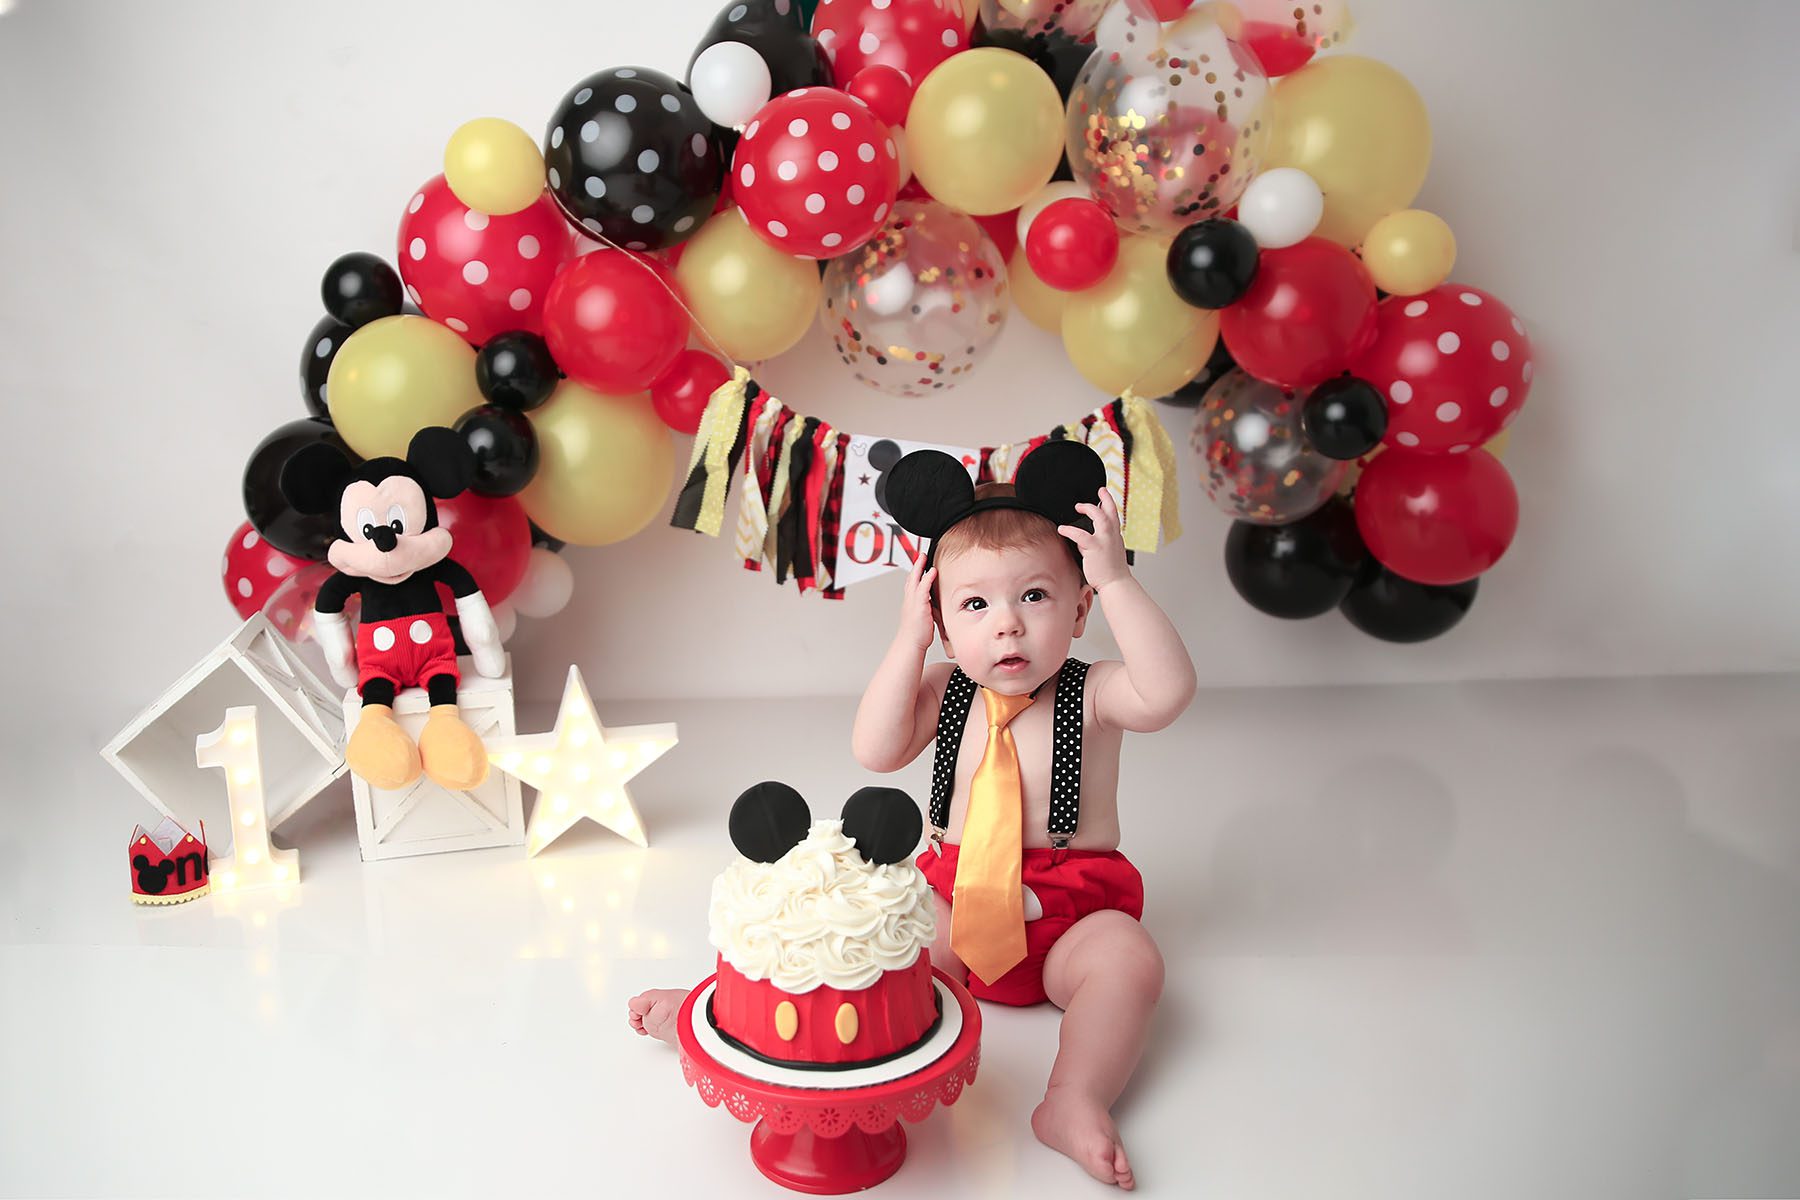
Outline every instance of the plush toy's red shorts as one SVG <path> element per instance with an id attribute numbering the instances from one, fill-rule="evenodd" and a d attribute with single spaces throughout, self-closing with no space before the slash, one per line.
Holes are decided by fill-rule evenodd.
<path id="1" fill-rule="evenodd" d="M 374 679 L 386 679 L 398 690 L 426 684 L 435 676 L 446 674 L 459 681 L 455 647 L 446 616 L 438 612 L 360 625 L 357 637 L 358 690 Z"/>
<path id="2" fill-rule="evenodd" d="M 1043 981 L 1043 967 L 1051 946 L 1081 918 L 1098 911 L 1116 910 L 1141 920 L 1144 898 L 1141 874 L 1119 851 L 1054 850 L 1049 848 L 1028 848 L 1023 851 L 1022 882 L 1038 897 L 1044 916 L 1026 923 L 1027 956 L 999 979 L 987 984 L 971 973 L 966 981 L 973 996 L 1011 1005 L 1031 1005 L 1047 999 Z M 952 901 L 959 846 L 943 842 L 940 853 L 929 849 L 915 861 L 930 884 L 947 902 Z"/>

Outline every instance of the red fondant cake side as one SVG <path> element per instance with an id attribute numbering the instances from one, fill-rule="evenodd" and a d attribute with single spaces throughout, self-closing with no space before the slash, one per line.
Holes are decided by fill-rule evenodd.
<path id="1" fill-rule="evenodd" d="M 846 1066 L 898 1053 L 917 1043 L 938 1019 L 928 951 L 922 949 L 912 967 L 885 973 L 869 988 L 849 991 L 823 986 L 801 994 L 786 993 L 769 981 L 748 980 L 720 956 L 712 1001 L 713 1017 L 718 1029 L 757 1053 L 782 1061 Z M 782 1011 L 782 1004 L 792 1005 L 792 1021 Z M 854 1016 L 839 1015 L 846 1004 Z"/>

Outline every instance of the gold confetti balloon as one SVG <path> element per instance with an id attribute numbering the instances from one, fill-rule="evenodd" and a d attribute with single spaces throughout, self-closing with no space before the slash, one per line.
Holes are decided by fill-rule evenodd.
<path id="1" fill-rule="evenodd" d="M 1076 80 L 1066 110 L 1066 152 L 1073 176 L 1112 212 L 1124 231 L 1168 234 L 1196 221 L 1218 216 L 1234 205 L 1259 167 L 1269 134 L 1269 80 L 1254 55 L 1228 33 L 1212 5 L 1194 8 L 1177 21 L 1162 26 L 1120 1 L 1106 11 L 1095 32 L 1097 48 Z"/>
<path id="2" fill-rule="evenodd" d="M 991 348 L 1004 325 L 1010 304 L 1006 268 L 997 248 L 975 220 L 934 201 L 902 201 L 876 236 L 855 252 L 831 260 L 824 278 L 820 319 L 843 361 L 862 383 L 892 396 L 918 397 L 959 384 Z"/>
<path id="3" fill-rule="evenodd" d="M 1112 0 L 980 0 L 980 10 L 983 26 L 990 31 L 1018 30 L 1030 35 L 1041 35 L 1057 31 L 1077 40 L 1092 32 Z"/>
<path id="4" fill-rule="evenodd" d="M 1190 439 L 1208 495 L 1216 507 L 1233 518 L 1264 525 L 1283 525 L 1318 510 L 1335 492 L 1351 464 L 1326 457 L 1306 443 L 1300 426 L 1303 397 L 1234 368 L 1209 389 L 1198 408 Z"/>

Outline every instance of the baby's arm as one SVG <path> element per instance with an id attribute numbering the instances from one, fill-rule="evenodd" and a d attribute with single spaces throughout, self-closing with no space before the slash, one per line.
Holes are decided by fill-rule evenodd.
<path id="1" fill-rule="evenodd" d="M 1196 691 L 1196 675 L 1190 656 L 1170 620 L 1131 573 L 1126 563 L 1117 507 L 1109 490 L 1101 489 L 1098 505 L 1077 505 L 1077 510 L 1093 519 L 1092 534 L 1071 525 L 1058 530 L 1073 541 L 1082 553 L 1084 573 L 1098 594 L 1099 602 L 1121 652 L 1122 663 L 1098 679 L 1095 691 L 1096 718 L 1103 724 L 1139 732 L 1152 732 L 1168 726 L 1186 709 Z"/>
<path id="2" fill-rule="evenodd" d="M 931 607 L 931 591 L 937 572 L 925 570 L 923 555 L 914 566 L 907 583 L 899 631 L 866 688 L 855 717 L 852 742 L 854 758 L 867 770 L 886 773 L 897 770 L 911 762 L 934 737 L 938 706 L 947 669 L 927 672 L 923 664 L 936 628 Z"/>

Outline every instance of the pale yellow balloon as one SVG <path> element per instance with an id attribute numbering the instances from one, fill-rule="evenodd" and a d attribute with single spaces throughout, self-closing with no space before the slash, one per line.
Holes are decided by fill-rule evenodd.
<path id="1" fill-rule="evenodd" d="M 931 71 L 916 89 L 906 122 L 910 164 L 921 185 L 936 199 L 970 215 L 990 215 L 1015 210 L 1051 179 L 1063 152 L 1063 111 L 1059 94 L 1047 73 L 1020 54 L 996 47 L 982 47 L 954 54 Z"/>
<path id="2" fill-rule="evenodd" d="M 743 363 L 775 357 L 794 346 L 808 330 L 820 303 L 821 279 L 815 263 L 793 257 L 767 244 L 750 229 L 739 209 L 716 214 L 686 243 L 674 274 L 701 330 L 732 358 Z"/>
<path id="3" fill-rule="evenodd" d="M 1024 247 L 1020 245 L 1014 252 L 1007 268 L 1009 289 L 1016 308 L 1033 324 L 1048 332 L 1061 334 L 1063 313 L 1072 293 L 1052 288 L 1036 276 L 1029 266 Z"/>
<path id="4" fill-rule="evenodd" d="M 1380 218 L 1408 207 L 1422 186 L 1430 160 L 1431 140 L 1429 119 L 1422 99 L 1402 74 L 1377 60 L 1351 55 L 1320 57 L 1280 80 L 1272 92 L 1272 131 L 1263 159 L 1263 168 L 1290 166 L 1303 170 L 1317 182 L 1325 196 L 1324 213 L 1316 233 L 1350 248 L 1356 247 Z"/>
<path id="5" fill-rule="evenodd" d="M 1420 209 L 1407 209 L 1384 216 L 1368 231 L 1361 248 L 1361 256 L 1377 287 L 1394 295 L 1411 296 L 1429 291 L 1447 280 L 1454 265 L 1456 249 L 1454 236 L 1448 224 L 1435 214 Z"/>
<path id="6" fill-rule="evenodd" d="M 1503 459 L 1510 445 L 1511 429 L 1507 428 L 1502 430 L 1481 447 L 1484 450 L 1498 459 Z"/>
<path id="7" fill-rule="evenodd" d="M 451 136 L 444 152 L 444 176 L 455 197 L 473 211 L 491 215 L 505 215 L 523 210 L 536 200 L 545 187 L 545 164 L 535 139 L 514 123 L 496 118 L 479 118 L 463 124 Z"/>
<path id="8" fill-rule="evenodd" d="M 469 410 L 486 402 L 475 384 L 475 350 L 455 332 L 425 317 L 403 314 L 377 320 L 354 331 L 341 346 L 328 371 L 326 393 L 331 420 L 350 447 L 364 459 L 385 456 L 404 457 L 413 434 L 430 425 L 449 426 Z"/>
<path id="9" fill-rule="evenodd" d="M 518 498 L 531 520 L 553 537 L 578 545 L 606 545 L 627 539 L 647 526 L 662 510 L 671 487 L 674 456 L 672 435 L 644 394 L 620 396 L 602 394 L 565 379 L 542 406 L 528 413 L 541 452 L 537 472 Z"/>
<path id="10" fill-rule="evenodd" d="M 1069 295 L 1061 326 L 1065 348 L 1079 372 L 1101 390 L 1116 395 L 1128 388 L 1145 398 L 1166 395 L 1193 378 L 1204 367 L 1217 342 L 1218 313 L 1189 306 L 1178 297 L 1169 284 L 1166 266 L 1168 240 L 1129 236 L 1121 241 L 1118 261 L 1105 280 L 1093 288 Z"/>

